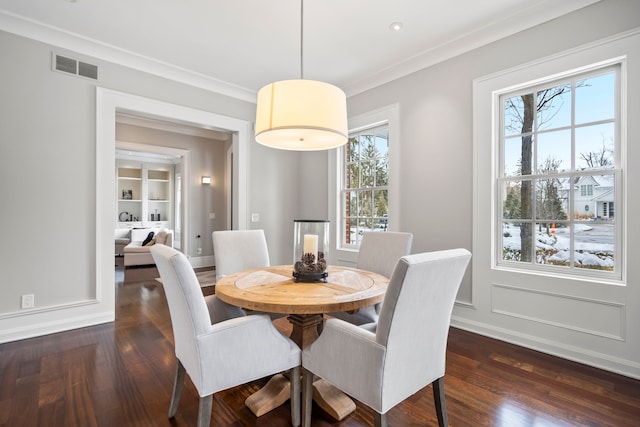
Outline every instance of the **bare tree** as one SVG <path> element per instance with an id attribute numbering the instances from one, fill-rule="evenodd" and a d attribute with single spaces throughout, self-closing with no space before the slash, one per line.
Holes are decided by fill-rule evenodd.
<path id="1" fill-rule="evenodd" d="M 603 135 L 602 140 L 602 147 L 600 151 L 589 152 L 580 154 L 580 158 L 587 164 L 587 168 L 595 168 L 608 167 L 613 165 L 613 161 L 612 157 L 613 153 L 613 149 L 607 148 L 605 141 L 605 137 Z"/>
<path id="2" fill-rule="evenodd" d="M 536 107 L 534 95 L 530 93 L 521 96 L 524 105 L 521 132 L 522 136 L 521 157 L 521 175 L 530 175 L 532 172 L 533 157 L 532 152 L 532 135 L 531 133 L 533 124 L 535 107 Z M 521 261 L 530 262 L 533 258 L 532 236 L 533 230 L 532 226 L 522 224 L 520 228 L 521 250 Z M 521 214 L 524 214 L 526 218 L 531 218 L 532 208 L 532 186 L 530 180 L 523 180 L 521 188 Z"/>
<path id="3" fill-rule="evenodd" d="M 571 85 L 560 85 L 540 91 L 536 94 L 532 93 L 523 94 L 519 97 L 513 97 L 505 100 L 505 114 L 506 128 L 521 133 L 521 148 L 520 169 L 521 175 L 530 175 L 533 171 L 533 141 L 532 134 L 534 119 L 538 118 L 537 126 L 539 130 L 556 115 L 562 105 L 562 95 L 571 90 Z M 533 233 L 533 225 L 522 224 L 520 231 L 521 248 L 520 261 L 531 262 L 534 256 Z M 521 187 L 521 213 L 523 218 L 532 218 L 533 190 L 531 180 L 523 180 Z M 520 124 L 520 129 L 516 128 Z"/>

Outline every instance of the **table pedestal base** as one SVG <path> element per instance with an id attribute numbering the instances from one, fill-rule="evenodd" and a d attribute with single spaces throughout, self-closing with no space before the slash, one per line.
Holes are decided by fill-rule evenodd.
<path id="1" fill-rule="evenodd" d="M 265 386 L 250 396 L 245 400 L 245 404 L 253 413 L 257 418 L 285 403 L 290 397 L 290 383 L 288 378 L 281 374 L 277 374 L 272 377 Z"/>
<path id="2" fill-rule="evenodd" d="M 266 385 L 245 400 L 246 406 L 258 417 L 284 404 L 290 397 L 290 381 L 282 374 L 276 374 L 268 381 Z M 316 379 L 313 384 L 313 399 L 318 405 L 335 419 L 339 421 L 356 410 L 356 405 L 349 397 L 322 379 Z M 315 341 L 318 337 L 318 326 L 323 320 L 323 316 L 319 314 L 301 315 L 295 314 L 287 317 L 293 327 L 290 338 L 303 349 Z"/>
<path id="3" fill-rule="evenodd" d="M 292 314 L 287 317 L 287 319 L 292 325 L 292 331 L 290 337 L 301 349 L 304 349 L 314 342 L 319 337 L 318 332 L 318 325 L 322 324 L 323 320 L 323 314 Z"/>
<path id="4" fill-rule="evenodd" d="M 283 374 L 277 374 L 272 377 L 265 386 L 250 396 L 245 400 L 245 404 L 257 418 L 261 416 L 285 403 L 290 397 L 290 382 Z M 326 412 L 336 420 L 340 421 L 356 410 L 356 405 L 349 397 L 327 382 L 322 379 L 316 379 L 313 384 L 313 400 Z"/>
<path id="5" fill-rule="evenodd" d="M 340 421 L 356 410 L 356 406 L 353 400 L 323 379 L 318 379 L 313 382 L 313 399 L 321 408 L 338 421 Z"/>

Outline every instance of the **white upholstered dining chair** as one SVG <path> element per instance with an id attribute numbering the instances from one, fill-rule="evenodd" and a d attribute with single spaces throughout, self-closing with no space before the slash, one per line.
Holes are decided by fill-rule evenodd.
<path id="1" fill-rule="evenodd" d="M 328 319 L 320 337 L 303 351 L 302 360 L 303 372 L 303 426 L 310 427 L 311 409 L 311 390 L 313 373 L 375 410 L 375 426 L 386 426 L 386 415 L 389 410 L 430 383 L 432 383 L 437 416 L 440 427 L 448 425 L 444 394 L 444 382 L 446 350 L 451 315 L 456 295 L 471 256 L 470 252 L 464 248 L 404 256 L 398 261 L 391 278 L 381 310 L 377 328 L 375 333 L 338 319 Z"/>
<path id="2" fill-rule="evenodd" d="M 375 272 L 384 276 L 390 278 L 397 261 L 403 256 L 410 254 L 413 240 L 413 234 L 405 232 L 387 232 L 368 232 L 363 234 L 357 259 L 356 268 Z M 376 305 L 359 309 L 356 313 L 338 312 L 330 313 L 330 315 L 356 325 L 361 325 L 370 324 L 373 329 L 380 313 L 381 303 Z"/>
<path id="3" fill-rule="evenodd" d="M 244 270 L 255 268 L 270 267 L 270 262 L 268 248 L 264 232 L 263 230 L 222 230 L 212 232 L 213 251 L 215 259 L 216 273 L 216 279 L 219 280 L 224 276 Z"/>
<path id="4" fill-rule="evenodd" d="M 169 410 L 169 419 L 175 416 L 184 381 L 185 373 L 188 374 L 200 397 L 198 420 L 198 427 L 209 426 L 211 417 L 213 393 L 284 371 L 291 370 L 291 408 L 292 426 L 297 427 L 300 422 L 300 366 L 300 350 L 296 344 L 277 330 L 267 315 L 254 315 L 237 317 L 214 323 L 215 299 L 205 299 L 193 269 L 186 257 L 175 249 L 164 245 L 153 245 L 151 252 L 161 277 L 169 308 L 174 337 L 177 362 L 175 382 Z"/>
<path id="5" fill-rule="evenodd" d="M 216 270 L 216 280 L 220 280 L 224 276 L 245 270 L 270 266 L 270 262 L 266 238 L 263 230 L 222 230 L 212 232 L 212 238 Z M 226 312 L 231 313 L 235 310 L 243 310 L 219 301 L 219 305 L 226 305 Z M 284 314 L 272 313 L 264 313 L 269 315 L 272 320 L 286 316 Z"/>

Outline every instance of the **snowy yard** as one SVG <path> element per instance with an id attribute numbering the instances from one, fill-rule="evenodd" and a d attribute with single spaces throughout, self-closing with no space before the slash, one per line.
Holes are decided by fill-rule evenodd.
<path id="1" fill-rule="evenodd" d="M 610 223 L 595 222 L 592 224 L 582 223 L 574 225 L 574 241 L 573 256 L 576 267 L 610 270 L 614 268 L 614 225 Z M 548 233 L 545 227 L 540 228 L 536 227 L 536 261 L 541 264 L 570 265 L 571 256 L 570 237 L 571 231 L 569 227 L 558 227 Z M 516 224 L 508 223 L 503 226 L 503 259 L 514 260 L 520 260 L 520 227 Z"/>

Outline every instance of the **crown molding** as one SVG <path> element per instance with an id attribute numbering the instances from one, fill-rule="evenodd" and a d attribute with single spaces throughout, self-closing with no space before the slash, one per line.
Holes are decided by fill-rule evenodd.
<path id="1" fill-rule="evenodd" d="M 0 30 L 4 31 L 102 60 L 114 63 L 205 90 L 255 104 L 257 95 L 255 91 L 235 85 L 198 73 L 147 57 L 104 43 L 88 38 L 11 13 L 5 10 L 0 10 Z"/>
<path id="2" fill-rule="evenodd" d="M 504 38 L 598 2 L 602 0 L 564 0 L 560 2 L 556 0 L 548 0 L 518 11 L 510 16 L 491 23 L 479 30 L 464 34 L 451 41 L 426 50 L 412 57 L 369 75 L 354 80 L 341 86 L 348 96 L 353 96 L 450 59 Z"/>
<path id="3" fill-rule="evenodd" d="M 518 11 L 510 16 L 491 23 L 479 30 L 461 35 L 454 40 L 428 49 L 412 57 L 365 76 L 360 77 L 340 85 L 348 96 L 353 96 L 411 74 L 501 39 L 595 3 L 602 0 L 547 0 Z M 171 80 L 244 101 L 255 103 L 257 96 L 255 91 L 122 49 L 17 15 L 0 9 L 0 29 L 15 34 L 103 60 L 111 62 Z"/>

